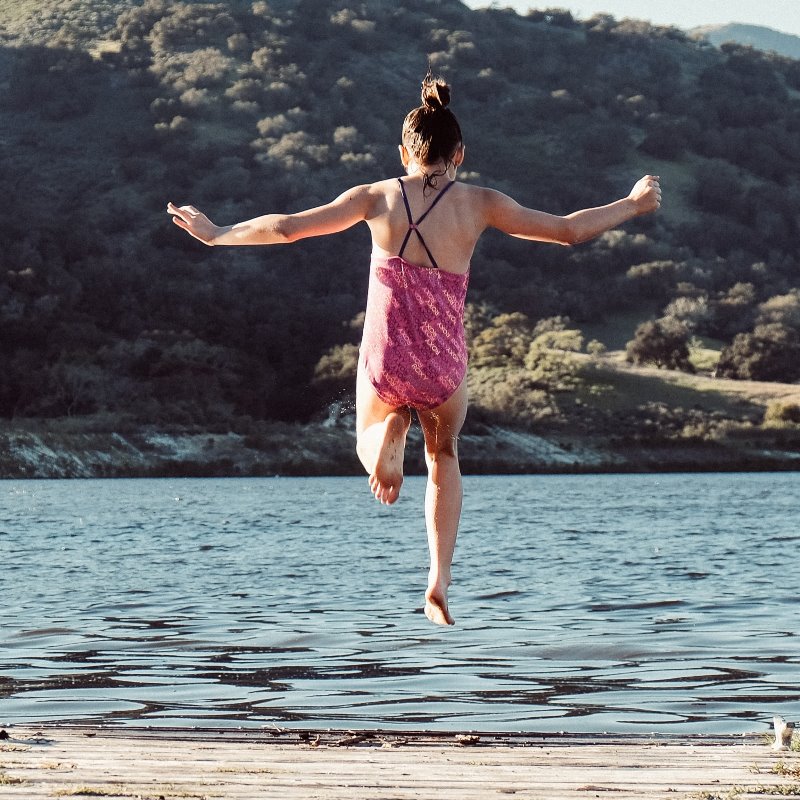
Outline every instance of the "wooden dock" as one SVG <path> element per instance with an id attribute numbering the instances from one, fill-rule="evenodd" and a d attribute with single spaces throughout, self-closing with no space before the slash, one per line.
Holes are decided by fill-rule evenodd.
<path id="1" fill-rule="evenodd" d="M 101 797 L 113 800 L 169 800 L 173 798 L 243 800 L 278 798 L 282 800 L 479 800 L 508 797 L 542 800 L 601 798 L 605 800 L 758 800 L 800 798 L 800 752 L 772 750 L 770 736 L 594 736 L 515 734 L 457 734 L 319 731 L 155 729 L 55 726 L 39 728 L 13 726 L 0 732 L 0 797 L 39 800 L 66 797 Z"/>

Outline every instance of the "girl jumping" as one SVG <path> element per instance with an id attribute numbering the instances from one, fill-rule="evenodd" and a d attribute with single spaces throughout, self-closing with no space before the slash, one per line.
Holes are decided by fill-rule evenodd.
<path id="1" fill-rule="evenodd" d="M 556 216 L 522 206 L 498 191 L 456 181 L 456 173 L 466 154 L 459 123 L 448 107 L 451 89 L 445 82 L 428 75 L 422 85 L 422 104 L 405 117 L 399 150 L 406 176 L 353 187 L 326 205 L 293 214 L 270 214 L 227 226 L 217 226 L 193 206 L 167 205 L 174 223 L 207 245 L 269 245 L 340 232 L 362 221 L 368 224 L 372 239 L 369 291 L 356 382 L 357 454 L 368 475 L 371 491 L 380 503 L 395 504 L 401 490 L 406 436 L 414 409 L 423 429 L 428 475 L 424 511 L 431 559 L 424 614 L 434 623 L 453 625 L 447 598 L 462 502 L 462 484 L 457 452 L 457 441 L 467 410 L 467 358 L 463 314 L 472 253 L 481 234 L 490 227 L 519 238 L 571 246 L 588 240 L 637 216 L 658 210 L 662 199 L 658 176 L 646 175 L 635 184 L 629 195 L 608 205 Z"/>

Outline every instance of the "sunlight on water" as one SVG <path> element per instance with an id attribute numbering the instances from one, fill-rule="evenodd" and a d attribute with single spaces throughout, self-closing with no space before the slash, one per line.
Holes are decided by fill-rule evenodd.
<path id="1" fill-rule="evenodd" d="M 765 729 L 773 714 L 800 717 L 800 649 L 796 632 L 798 541 L 796 514 L 797 474 L 722 475 L 472 477 L 465 480 L 465 507 L 450 602 L 458 624 L 453 630 L 433 627 L 421 613 L 428 559 L 422 517 L 423 480 L 407 479 L 402 500 L 391 510 L 374 504 L 361 478 L 0 482 L 0 554 L 3 606 L 0 640 L 0 723 L 72 720 L 145 725 L 277 726 L 509 731 L 740 732 Z"/>

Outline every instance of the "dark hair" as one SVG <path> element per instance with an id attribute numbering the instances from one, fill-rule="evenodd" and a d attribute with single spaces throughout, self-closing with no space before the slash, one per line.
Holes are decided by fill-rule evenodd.
<path id="1" fill-rule="evenodd" d="M 402 133 L 402 142 L 421 167 L 434 164 L 440 161 L 445 161 L 445 170 L 429 174 L 425 172 L 424 187 L 436 188 L 437 178 L 443 175 L 452 164 L 453 157 L 462 140 L 462 133 L 456 117 L 447 107 L 450 101 L 450 86 L 442 79 L 433 77 L 429 71 L 422 83 L 422 105 L 409 112 L 404 121 Z"/>

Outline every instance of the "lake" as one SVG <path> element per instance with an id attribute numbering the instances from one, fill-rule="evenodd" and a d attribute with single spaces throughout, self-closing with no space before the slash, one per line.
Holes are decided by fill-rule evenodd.
<path id="1" fill-rule="evenodd" d="M 433 627 L 421 613 L 428 561 L 422 512 L 423 478 L 408 477 L 400 501 L 390 509 L 374 503 L 364 478 L 289 478 L 172 480 L 0 481 L 0 724 L 66 721 L 118 725 L 513 731 L 732 733 L 766 730 L 774 714 L 800 719 L 800 641 L 798 637 L 798 473 L 468 477 L 450 600 L 456 627 Z"/>

